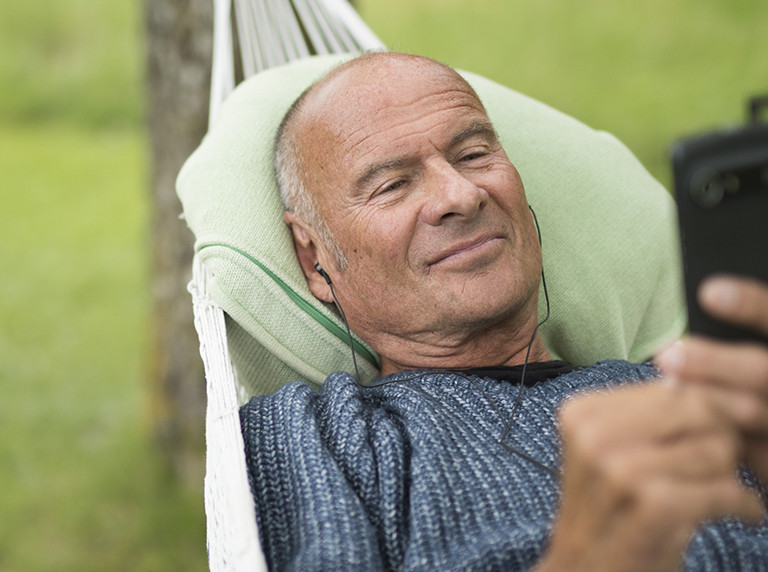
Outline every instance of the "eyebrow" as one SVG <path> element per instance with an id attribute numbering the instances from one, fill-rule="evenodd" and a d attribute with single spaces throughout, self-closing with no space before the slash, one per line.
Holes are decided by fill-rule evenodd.
<path id="1" fill-rule="evenodd" d="M 369 166 L 364 172 L 355 182 L 355 189 L 363 189 L 368 183 L 379 175 L 383 171 L 395 170 L 401 168 L 412 161 L 404 157 Z"/>
<path id="2" fill-rule="evenodd" d="M 498 135 L 490 122 L 479 122 L 473 124 L 454 135 L 449 143 L 448 148 L 452 148 L 471 138 L 477 136 L 481 136 L 489 142 L 498 142 Z M 411 158 L 399 158 L 372 165 L 366 169 L 363 173 L 355 182 L 355 189 L 362 189 L 382 172 L 394 170 L 401 168 L 412 162 Z"/>
<path id="3" fill-rule="evenodd" d="M 489 142 L 493 142 L 498 141 L 498 135 L 490 122 L 480 122 L 472 124 L 472 125 L 456 134 L 451 140 L 449 147 L 453 147 L 475 136 L 481 136 Z"/>

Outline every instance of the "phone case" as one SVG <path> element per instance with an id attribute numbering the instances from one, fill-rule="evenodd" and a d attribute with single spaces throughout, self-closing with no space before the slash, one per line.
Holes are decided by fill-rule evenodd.
<path id="1" fill-rule="evenodd" d="M 748 339 L 768 341 L 767 336 L 734 327 L 711 318 L 699 308 L 695 294 L 701 280 L 710 275 L 722 273 L 753 276 L 768 283 L 768 124 L 756 124 L 681 140 L 673 148 L 672 152 L 675 192 L 678 208 L 683 254 L 686 296 L 691 332 L 726 339 Z"/>

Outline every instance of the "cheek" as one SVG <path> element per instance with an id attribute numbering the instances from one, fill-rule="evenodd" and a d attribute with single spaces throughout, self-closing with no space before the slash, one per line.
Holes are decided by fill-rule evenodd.
<path id="1" fill-rule="evenodd" d="M 488 183 L 486 190 L 499 206 L 515 225 L 525 229 L 524 235 L 528 235 L 531 227 L 535 231 L 535 226 L 532 213 L 529 207 L 522 182 L 517 175 L 516 171 L 510 172 L 505 170 L 497 173 L 493 180 Z"/>
<path id="2" fill-rule="evenodd" d="M 386 212 L 375 210 L 358 218 L 350 228 L 350 236 L 356 245 L 350 251 L 350 257 L 355 257 L 362 267 L 382 267 L 385 272 L 395 268 L 399 268 L 407 263 L 407 258 L 413 230 L 412 218 L 408 213 L 392 211 Z"/>
<path id="3" fill-rule="evenodd" d="M 518 173 L 514 167 L 510 165 L 503 165 L 489 172 L 489 176 L 492 180 L 492 185 L 498 189 L 499 200 L 508 208 L 520 209 L 524 208 L 525 212 L 528 212 L 527 203 L 523 184 Z"/>

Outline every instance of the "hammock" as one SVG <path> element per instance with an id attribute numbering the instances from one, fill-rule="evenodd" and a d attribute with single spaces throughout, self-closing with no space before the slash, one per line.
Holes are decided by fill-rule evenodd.
<path id="1" fill-rule="evenodd" d="M 206 417 L 206 440 L 207 444 L 205 490 L 209 566 L 211 571 L 264 571 L 266 566 L 260 545 L 253 501 L 248 482 L 238 409 L 247 395 L 238 383 L 228 350 L 224 313 L 208 292 L 209 273 L 196 253 L 189 290 L 193 297 L 195 324 L 200 340 L 200 349 L 205 368 L 208 401 Z M 236 28 L 239 40 L 239 50 L 245 78 L 271 67 L 316 54 L 342 53 L 384 47 L 380 41 L 345 0 L 234 0 Z M 209 127 L 215 122 L 219 106 L 235 88 L 234 46 L 231 21 L 233 0 L 214 0 L 214 35 Z"/>

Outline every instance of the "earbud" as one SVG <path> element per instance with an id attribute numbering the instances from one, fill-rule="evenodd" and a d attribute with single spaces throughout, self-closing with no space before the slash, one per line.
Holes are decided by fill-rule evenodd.
<path id="1" fill-rule="evenodd" d="M 315 269 L 325 280 L 328 285 L 331 285 L 331 280 L 330 278 L 318 262 L 315 265 Z"/>
<path id="2" fill-rule="evenodd" d="M 353 339 L 351 333 L 345 314 L 335 294 L 330 278 L 318 262 L 315 265 L 315 270 L 323 277 L 330 288 L 331 294 L 345 325 L 348 336 L 353 362 L 355 371 L 355 375 L 358 386 L 364 387 L 360 380 L 359 370 L 357 365 L 356 356 Z"/>

